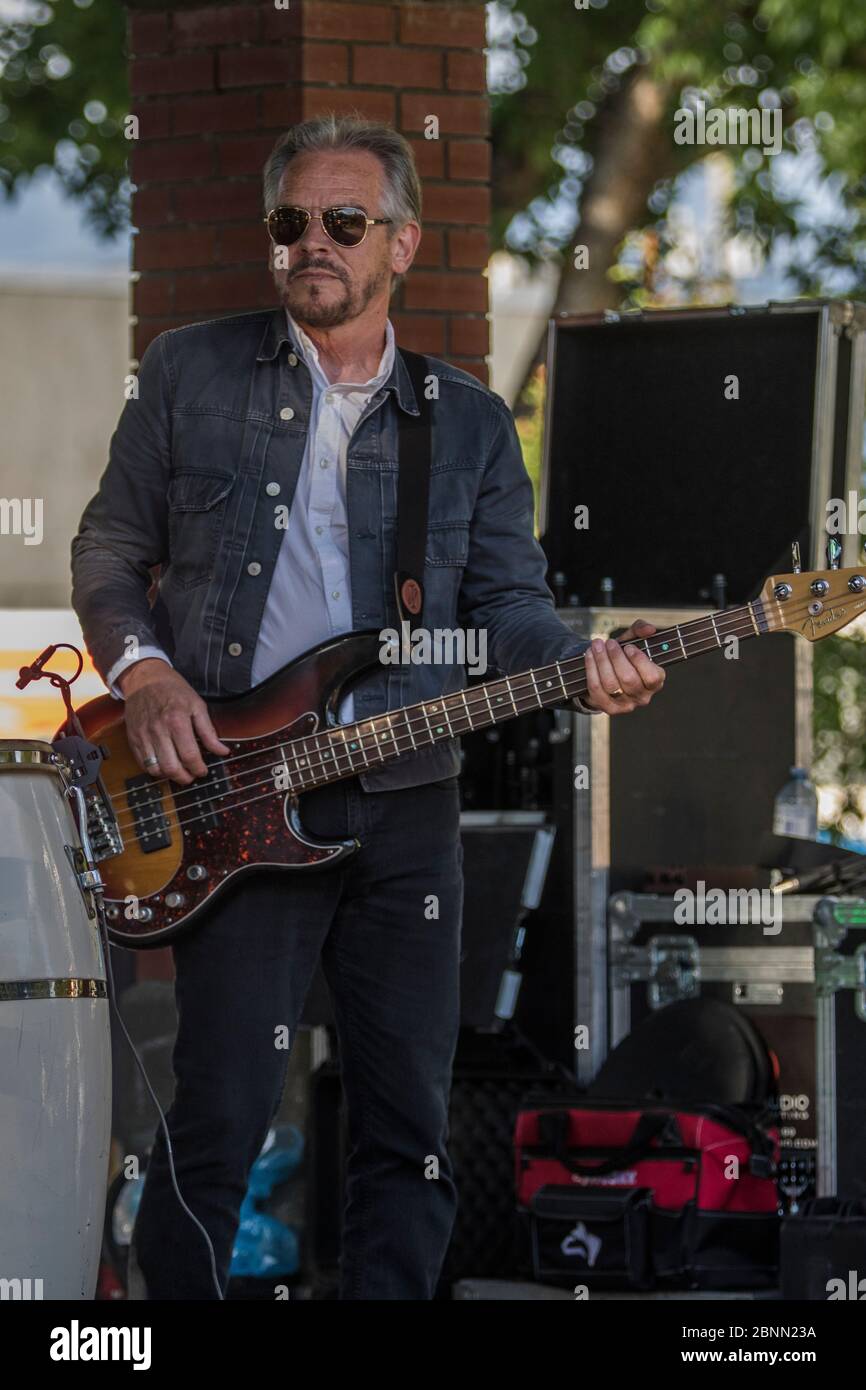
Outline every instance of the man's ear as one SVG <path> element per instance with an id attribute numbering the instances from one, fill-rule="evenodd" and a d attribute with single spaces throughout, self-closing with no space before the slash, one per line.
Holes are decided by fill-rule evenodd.
<path id="1" fill-rule="evenodd" d="M 409 221 L 402 226 L 394 236 L 391 245 L 391 252 L 392 270 L 395 275 L 403 275 L 408 271 L 414 260 L 421 238 L 421 229 L 418 223 L 414 221 Z"/>

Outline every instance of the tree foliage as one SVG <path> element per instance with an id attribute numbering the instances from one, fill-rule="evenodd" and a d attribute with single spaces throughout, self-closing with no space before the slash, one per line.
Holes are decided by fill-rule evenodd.
<path id="1" fill-rule="evenodd" d="M 102 235 L 112 236 L 127 227 L 129 215 L 126 164 L 129 148 L 122 125 L 129 108 L 128 81 L 125 47 L 125 6 L 116 0 L 57 0 L 29 5 L 24 18 L 14 22 L 0 22 L 0 185 L 8 196 L 15 196 L 37 170 L 54 168 L 66 192 L 82 202 L 88 222 Z"/>

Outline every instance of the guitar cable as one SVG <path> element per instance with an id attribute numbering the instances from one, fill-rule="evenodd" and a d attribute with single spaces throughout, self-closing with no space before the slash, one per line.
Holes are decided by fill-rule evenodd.
<path id="1" fill-rule="evenodd" d="M 225 1296 L 220 1286 L 212 1241 L 206 1229 L 184 1200 L 177 1180 L 172 1143 L 166 1117 L 141 1057 L 129 1032 L 120 1010 L 114 977 L 110 943 L 104 909 L 102 878 L 90 890 L 95 909 L 107 974 L 109 999 L 116 1018 L 159 1117 L 159 1122 L 164 1138 L 172 1186 L 180 1206 L 202 1235 L 207 1246 L 211 1275 L 217 1299 L 225 1302 Z M 47 678 L 52 686 L 60 690 L 66 710 L 66 719 L 61 729 L 70 737 L 74 736 L 92 748 L 72 705 L 70 687 L 80 674 L 83 666 L 83 658 L 79 649 L 68 642 L 47 647 L 30 667 L 20 667 L 17 689 L 24 689 L 33 680 Z M 78 659 L 78 667 L 71 679 L 44 669 L 46 663 L 61 646 L 73 651 Z M 82 788 L 72 786 L 80 819 L 79 837 L 90 851 L 85 800 Z M 88 855 L 87 864 L 98 873 L 97 862 Z M 134 1243 L 134 1228 L 129 1250 L 132 1256 Z"/>

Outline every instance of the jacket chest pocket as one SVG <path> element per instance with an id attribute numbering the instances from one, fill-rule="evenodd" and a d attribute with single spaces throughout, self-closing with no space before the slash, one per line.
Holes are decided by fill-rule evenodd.
<path id="1" fill-rule="evenodd" d="M 429 523 L 425 554 L 425 563 L 430 568 L 448 567 L 465 567 L 468 556 L 469 534 L 469 521 L 449 520 Z"/>
<path id="2" fill-rule="evenodd" d="M 170 479 L 167 495 L 170 564 L 165 577 L 181 588 L 190 588 L 209 580 L 213 573 L 216 554 L 224 523 L 227 500 L 234 482 L 232 475 L 198 472 L 179 472 Z"/>

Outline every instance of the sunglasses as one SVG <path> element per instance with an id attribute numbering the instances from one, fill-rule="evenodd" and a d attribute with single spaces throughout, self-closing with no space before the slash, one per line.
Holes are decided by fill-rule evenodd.
<path id="1" fill-rule="evenodd" d="M 369 226 L 389 224 L 392 220 L 387 218 L 368 218 L 364 209 L 351 206 L 330 207 L 314 217 L 322 223 L 324 231 L 335 244 L 344 247 L 356 247 L 365 240 Z M 264 220 L 271 238 L 276 245 L 288 247 L 298 242 L 306 231 L 314 215 L 306 209 L 293 206 L 278 206 L 270 211 Z"/>

